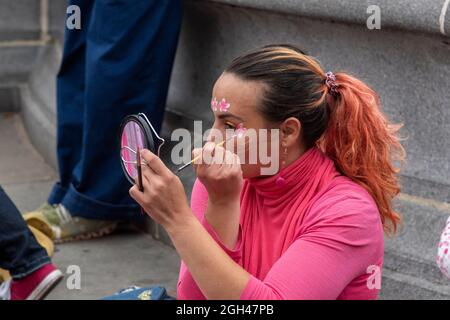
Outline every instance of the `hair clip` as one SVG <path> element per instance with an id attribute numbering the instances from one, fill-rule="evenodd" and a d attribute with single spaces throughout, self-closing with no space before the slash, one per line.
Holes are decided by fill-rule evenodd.
<path id="1" fill-rule="evenodd" d="M 326 73 L 326 77 L 325 82 L 326 86 L 328 87 L 331 94 L 335 96 L 338 94 L 337 87 L 338 87 L 336 83 L 336 78 L 332 71 L 330 71 Z"/>

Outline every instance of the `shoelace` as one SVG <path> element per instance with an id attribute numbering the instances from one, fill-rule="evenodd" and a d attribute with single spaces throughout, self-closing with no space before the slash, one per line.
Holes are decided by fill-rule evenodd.
<path id="1" fill-rule="evenodd" d="M 60 226 L 71 223 L 73 221 L 78 222 L 79 220 L 77 217 L 73 218 L 69 211 L 62 205 L 60 204 L 54 206 L 55 208 L 55 212 L 60 222 L 59 226 L 55 225 L 51 225 L 51 227 L 55 237 L 57 240 L 61 239 L 62 233 L 61 227 Z"/>
<path id="2" fill-rule="evenodd" d="M 72 216 L 64 206 L 60 204 L 56 206 L 56 213 L 61 222 L 61 224 L 67 224 L 73 221 L 73 220 Z"/>

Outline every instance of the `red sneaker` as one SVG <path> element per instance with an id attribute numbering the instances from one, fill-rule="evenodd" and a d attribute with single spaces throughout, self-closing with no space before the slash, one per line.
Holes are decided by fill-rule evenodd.
<path id="1" fill-rule="evenodd" d="M 20 280 L 15 280 L 11 281 L 10 288 L 10 300 L 39 300 L 44 298 L 56 285 L 63 277 L 62 272 L 51 263 L 45 265 L 31 274 Z"/>

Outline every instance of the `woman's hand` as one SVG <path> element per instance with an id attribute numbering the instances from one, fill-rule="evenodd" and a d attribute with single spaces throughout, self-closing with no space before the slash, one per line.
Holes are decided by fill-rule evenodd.
<path id="1" fill-rule="evenodd" d="M 130 189 L 130 196 L 137 201 L 149 216 L 164 227 L 168 231 L 174 227 L 182 225 L 188 220 L 194 216 L 189 207 L 183 185 L 178 177 L 169 170 L 157 156 L 148 150 L 142 150 L 141 155 L 148 165 L 142 165 L 142 180 L 144 191 L 140 192 L 137 184 Z"/>
<path id="2" fill-rule="evenodd" d="M 233 202 L 239 202 L 240 194 L 243 182 L 242 172 L 239 157 L 235 154 L 225 149 L 221 146 L 216 146 L 213 142 L 209 142 L 201 149 L 193 149 L 193 158 L 200 156 L 194 163 L 194 167 L 196 171 L 197 176 L 208 191 L 209 202 L 215 205 L 227 205 Z"/>
<path id="3" fill-rule="evenodd" d="M 160 223 L 167 231 L 174 245 L 182 260 L 187 266 L 196 284 L 208 299 L 239 299 L 251 276 L 224 252 L 200 223 L 189 208 L 184 190 L 180 180 L 167 168 L 157 156 L 147 150 L 142 150 L 141 155 L 145 160 L 147 165 L 142 166 L 142 180 L 144 192 L 140 192 L 137 185 L 133 186 L 130 190 L 130 194 L 156 222 Z"/>

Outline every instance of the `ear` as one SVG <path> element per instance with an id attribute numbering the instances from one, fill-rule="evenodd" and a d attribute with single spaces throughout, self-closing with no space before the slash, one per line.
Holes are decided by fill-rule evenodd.
<path id="1" fill-rule="evenodd" d="M 291 118 L 288 118 L 281 124 L 280 129 L 280 138 L 281 142 L 285 144 L 288 148 L 295 145 L 298 145 L 298 141 L 300 140 L 301 134 L 301 129 L 302 127 L 300 122 L 297 118 L 293 117 L 289 117 Z"/>

